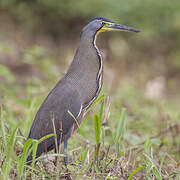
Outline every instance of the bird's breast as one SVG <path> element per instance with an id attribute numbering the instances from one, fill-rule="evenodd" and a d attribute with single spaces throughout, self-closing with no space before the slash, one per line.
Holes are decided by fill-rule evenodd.
<path id="1" fill-rule="evenodd" d="M 97 48 L 96 50 L 97 58 L 97 59 L 96 63 L 97 61 L 96 70 L 92 72 L 94 73 L 91 72 L 91 74 L 93 77 L 93 81 L 89 83 L 89 87 L 88 85 L 86 92 L 90 91 L 92 92 L 88 94 L 91 94 L 91 96 L 86 98 L 88 99 L 83 102 L 85 102 L 84 104 L 84 108 L 86 111 L 97 98 L 100 92 L 103 82 L 103 62 L 100 54 Z M 96 46 L 94 47 L 96 48 Z"/>

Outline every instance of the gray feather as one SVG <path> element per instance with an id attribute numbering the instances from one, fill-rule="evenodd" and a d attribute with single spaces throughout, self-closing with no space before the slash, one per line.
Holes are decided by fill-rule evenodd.
<path id="1" fill-rule="evenodd" d="M 77 90 L 72 89 L 67 83 L 63 83 L 63 78 L 50 93 L 45 100 L 37 113 L 31 128 L 28 138 L 37 139 L 39 139 L 49 134 L 53 133 L 53 127 L 51 117 L 52 119 L 52 113 L 54 117 L 55 129 L 56 127 L 57 139 L 58 143 L 64 140 L 64 138 L 69 138 L 73 125 L 75 122 L 74 118 L 70 115 L 68 111 L 72 113 L 74 117 L 77 117 L 81 108 L 81 99 Z M 46 147 L 48 152 L 49 151 L 55 147 L 55 144 L 54 137 L 52 137 L 39 144 L 38 147 L 36 156 L 39 157 L 42 153 L 46 151 Z M 60 124 L 62 124 L 63 134 L 61 141 L 60 139 Z M 28 161 L 33 159 L 31 154 L 28 158 Z"/>

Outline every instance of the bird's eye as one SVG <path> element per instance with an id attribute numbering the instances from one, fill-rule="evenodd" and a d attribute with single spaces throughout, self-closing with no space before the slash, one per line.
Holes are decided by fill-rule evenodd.
<path id="1" fill-rule="evenodd" d="M 106 23 L 102 21 L 101 23 L 104 27 L 105 24 Z"/>

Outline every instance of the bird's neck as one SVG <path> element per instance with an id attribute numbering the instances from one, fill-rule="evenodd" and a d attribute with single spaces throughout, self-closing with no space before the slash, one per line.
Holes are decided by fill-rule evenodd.
<path id="1" fill-rule="evenodd" d="M 100 54 L 96 46 L 96 37 L 95 33 L 93 34 L 86 34 L 82 33 L 81 36 L 79 45 L 72 63 L 68 72 L 72 72 L 74 70 L 82 71 L 84 74 L 85 75 L 88 73 L 98 73 L 99 70 L 102 62 L 102 59 Z"/>
<path id="2" fill-rule="evenodd" d="M 100 91 L 102 84 L 102 72 L 103 66 L 101 57 L 98 50 L 95 45 L 95 37 L 91 37 L 83 36 L 81 34 L 81 37 L 79 45 L 72 63 L 65 77 L 65 78 L 70 85 L 74 84 L 73 85 L 73 88 L 78 90 L 82 100 L 82 104 L 85 104 L 86 107 L 89 107 L 97 97 Z"/>

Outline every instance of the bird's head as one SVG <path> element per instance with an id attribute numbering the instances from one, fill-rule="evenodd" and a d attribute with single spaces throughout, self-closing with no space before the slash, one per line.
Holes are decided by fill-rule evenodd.
<path id="1" fill-rule="evenodd" d="M 140 32 L 140 30 L 130 27 L 123 25 L 117 24 L 110 20 L 104 18 L 98 17 L 100 18 L 96 18 L 91 21 L 83 28 L 83 32 L 88 33 L 91 35 L 94 34 L 92 35 L 97 35 L 101 33 L 101 32 L 112 31 L 123 31 L 136 32 Z"/>

